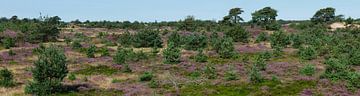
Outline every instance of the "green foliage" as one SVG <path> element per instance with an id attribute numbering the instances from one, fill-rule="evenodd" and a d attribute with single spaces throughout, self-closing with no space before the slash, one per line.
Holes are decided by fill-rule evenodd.
<path id="1" fill-rule="evenodd" d="M 289 44 L 290 44 L 289 36 L 286 35 L 285 32 L 281 31 L 275 31 L 272 35 L 271 33 L 270 40 L 271 46 L 272 48 L 277 47 L 283 47 L 283 48 L 287 46 Z"/>
<path id="2" fill-rule="evenodd" d="M 228 25 L 230 26 L 235 25 L 240 23 L 240 21 L 243 21 L 243 17 L 242 19 L 239 15 L 243 13 L 244 11 L 240 8 L 232 8 L 231 10 L 230 8 L 229 14 L 223 18 L 223 20 L 221 21 L 223 24 Z"/>
<path id="3" fill-rule="evenodd" d="M 254 42 L 258 43 L 261 42 L 269 40 L 268 39 L 268 37 L 266 33 L 265 32 L 261 32 L 256 38 L 256 41 Z"/>
<path id="4" fill-rule="evenodd" d="M 276 22 L 277 12 L 276 10 L 271 8 L 272 7 L 265 7 L 265 8 L 258 10 L 253 13 L 252 14 L 252 20 L 251 22 L 257 25 L 259 25 L 264 28 L 268 30 L 277 30 L 279 29 L 278 25 L 279 26 Z"/>
<path id="5" fill-rule="evenodd" d="M 217 32 L 212 32 L 212 34 L 210 36 L 210 44 L 213 50 L 214 50 L 218 51 L 220 47 L 221 46 L 219 46 L 221 42 L 219 41 L 221 40 Z"/>
<path id="6" fill-rule="evenodd" d="M 209 57 L 205 55 L 202 50 L 199 50 L 197 55 L 194 57 L 196 62 L 207 62 L 208 58 Z"/>
<path id="7" fill-rule="evenodd" d="M 240 26 L 235 26 L 229 29 L 229 30 L 225 32 L 225 34 L 227 37 L 231 37 L 232 38 L 234 42 L 242 42 L 247 43 L 249 41 L 250 33 L 245 30 L 246 29 Z"/>
<path id="8" fill-rule="evenodd" d="M 15 47 L 15 39 L 13 38 L 7 37 L 3 39 L 2 42 L 5 48 L 8 49 L 12 47 Z"/>
<path id="9" fill-rule="evenodd" d="M 181 62 L 180 61 L 181 53 L 180 54 L 180 49 L 179 49 L 175 46 L 173 42 L 169 42 L 168 46 L 167 47 L 163 52 L 164 63 L 172 64 L 177 63 Z"/>
<path id="10" fill-rule="evenodd" d="M 30 42 L 43 42 L 56 40 L 60 32 L 60 29 L 58 29 L 58 26 L 61 19 L 59 17 L 55 16 L 56 17 L 43 18 L 44 21 L 36 25 L 36 30 L 32 31 L 31 32 L 28 37 Z"/>
<path id="11" fill-rule="evenodd" d="M 229 68 L 229 69 L 224 75 L 225 80 L 229 81 L 233 80 L 237 80 L 238 78 L 236 74 L 236 71 L 231 68 Z"/>
<path id="12" fill-rule="evenodd" d="M 159 82 L 153 79 L 149 82 L 148 86 L 151 88 L 158 88 L 159 86 Z"/>
<path id="13" fill-rule="evenodd" d="M 0 86 L 5 87 L 11 87 L 15 85 L 15 84 L 12 73 L 7 69 L 3 69 L 1 70 L 0 71 Z"/>
<path id="14" fill-rule="evenodd" d="M 179 47 L 182 45 L 185 40 L 183 40 L 183 38 L 177 31 L 172 33 L 171 34 L 168 38 L 168 42 L 167 40 L 168 44 L 169 42 L 173 42 L 174 44 L 174 46 Z"/>
<path id="15" fill-rule="evenodd" d="M 59 92 L 61 89 L 61 82 L 68 72 L 67 68 L 66 57 L 61 49 L 53 45 L 49 46 L 51 47 L 45 48 L 40 54 L 39 53 L 38 60 L 34 62 L 34 69 L 32 70 L 33 80 L 30 84 L 25 87 L 25 92 L 28 93 L 36 95 L 47 95 L 52 93 Z"/>
<path id="16" fill-rule="evenodd" d="M 126 59 L 127 54 L 127 50 L 123 48 L 118 48 L 118 49 L 114 57 L 113 56 L 114 63 L 119 64 L 124 64 Z"/>
<path id="17" fill-rule="evenodd" d="M 131 73 L 132 71 L 130 67 L 129 68 L 129 64 L 124 64 L 124 66 L 122 70 L 123 70 L 123 72 L 127 73 Z"/>
<path id="18" fill-rule="evenodd" d="M 94 45 L 90 45 L 90 47 L 88 48 L 86 53 L 88 58 L 94 58 L 95 56 L 96 48 L 98 48 Z"/>
<path id="19" fill-rule="evenodd" d="M 307 46 L 309 47 L 301 47 L 298 53 L 298 55 L 299 55 L 301 59 L 306 60 L 311 60 L 316 58 L 317 56 L 316 50 L 311 46 Z"/>
<path id="20" fill-rule="evenodd" d="M 249 73 L 250 81 L 253 83 L 259 83 L 263 82 L 264 79 L 263 78 L 261 75 L 259 68 L 255 67 L 258 65 L 253 65 Z"/>
<path id="21" fill-rule="evenodd" d="M 207 64 L 204 70 L 204 72 L 207 78 L 210 79 L 216 79 L 217 75 L 216 70 L 213 64 Z"/>
<path id="22" fill-rule="evenodd" d="M 264 52 L 262 52 L 259 54 L 260 58 L 263 58 L 264 60 L 268 60 L 272 57 L 270 52 L 268 51 Z"/>
<path id="23" fill-rule="evenodd" d="M 205 35 L 201 34 L 202 35 L 198 34 L 192 34 L 188 36 L 186 36 L 186 41 L 184 42 L 185 44 L 185 49 L 188 50 L 201 50 L 207 47 L 207 37 Z"/>
<path id="24" fill-rule="evenodd" d="M 314 74 L 315 74 L 316 69 L 314 65 L 310 64 L 306 64 L 303 68 L 301 68 L 299 73 L 303 75 L 312 76 Z"/>
<path id="25" fill-rule="evenodd" d="M 10 49 L 8 52 L 9 56 L 13 56 L 17 54 L 12 50 Z"/>
<path id="26" fill-rule="evenodd" d="M 350 67 L 342 60 L 337 59 L 333 58 L 330 58 L 325 61 L 326 67 L 325 74 L 324 72 L 323 77 L 330 78 L 328 79 L 334 80 L 345 79 L 350 71 Z"/>
<path id="27" fill-rule="evenodd" d="M 360 77 L 360 73 L 358 72 L 352 72 L 348 73 L 347 83 L 347 87 L 350 89 L 355 89 L 360 88 L 360 81 L 359 83 Z"/>
<path id="28" fill-rule="evenodd" d="M 68 79 L 72 81 L 75 80 L 76 80 L 76 75 L 74 74 L 70 74 L 68 77 Z"/>
<path id="29" fill-rule="evenodd" d="M 110 54 L 108 48 L 104 47 L 99 50 L 101 54 L 101 56 L 110 56 Z"/>
<path id="30" fill-rule="evenodd" d="M 282 49 L 284 48 L 280 47 L 275 47 L 272 53 L 273 58 L 274 57 L 278 57 L 282 56 L 283 52 Z"/>
<path id="31" fill-rule="evenodd" d="M 74 72 L 74 74 L 90 75 L 107 75 L 109 76 L 116 73 L 120 72 L 120 70 L 113 68 L 110 67 L 105 65 L 101 65 L 97 66 L 88 66 L 85 68 Z"/>
<path id="32" fill-rule="evenodd" d="M 142 74 L 139 79 L 141 80 L 139 81 L 148 81 L 152 80 L 154 76 L 153 73 L 149 72 L 146 72 Z"/>
<path id="33" fill-rule="evenodd" d="M 159 33 L 159 32 L 160 31 L 147 29 L 145 30 L 140 31 L 134 35 L 132 39 L 133 41 L 132 45 L 133 44 L 134 44 L 133 46 L 138 48 L 139 47 L 152 47 L 156 46 L 160 48 L 162 47 L 162 42 L 163 44 L 161 37 Z"/>
<path id="34" fill-rule="evenodd" d="M 332 21 L 334 21 L 336 16 L 335 15 L 335 9 L 330 7 L 326 7 L 328 8 L 321 9 L 317 11 L 311 19 L 312 22 L 317 23 L 328 23 Z"/>
<path id="35" fill-rule="evenodd" d="M 218 52 L 221 58 L 231 58 L 234 54 L 235 50 L 234 52 L 234 47 L 232 38 L 226 37 L 222 39 L 221 39 L 220 43 L 221 41 L 220 46 Z"/>
<path id="36" fill-rule="evenodd" d="M 78 49 L 82 48 L 82 45 L 81 45 L 79 40 L 74 40 L 72 43 L 71 47 L 73 48 L 71 49 Z"/>
<path id="37" fill-rule="evenodd" d="M 121 45 L 126 47 L 131 45 L 132 43 L 133 36 L 131 35 L 129 31 L 125 31 L 124 33 L 119 36 L 118 41 Z"/>
<path id="38" fill-rule="evenodd" d="M 181 24 L 179 28 L 181 30 L 190 31 L 194 32 L 192 31 L 195 31 L 197 26 L 196 25 L 195 21 L 196 21 L 194 16 L 187 16 L 183 22 L 181 22 Z"/>
<path id="39" fill-rule="evenodd" d="M 349 58 L 348 59 L 350 64 L 353 65 L 360 65 L 360 58 L 359 60 L 360 56 L 360 50 L 358 49 L 354 49 L 353 51 L 349 53 Z"/>
<path id="40" fill-rule="evenodd" d="M 70 38 L 66 37 L 65 36 L 65 40 L 64 40 L 67 45 L 69 45 L 72 40 Z"/>
<path id="41" fill-rule="evenodd" d="M 294 35 L 291 35 L 291 40 L 292 44 L 291 44 L 293 48 L 300 48 L 302 43 L 303 43 L 302 39 L 301 39 L 300 35 L 296 34 L 292 34 Z"/>
<path id="42" fill-rule="evenodd" d="M 265 60 L 262 56 L 257 56 L 255 59 L 255 63 L 254 63 L 257 68 L 261 70 L 265 70 L 266 69 L 266 65 Z"/>

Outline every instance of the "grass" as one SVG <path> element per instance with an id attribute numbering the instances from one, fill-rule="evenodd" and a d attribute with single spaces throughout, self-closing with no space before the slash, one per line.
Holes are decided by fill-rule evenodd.
<path id="1" fill-rule="evenodd" d="M 313 81 L 296 81 L 289 83 L 282 83 L 271 81 L 265 81 L 265 82 L 257 84 L 246 83 L 231 85 L 212 85 L 208 84 L 196 85 L 197 84 L 189 85 L 185 85 L 181 90 L 181 94 L 185 96 L 201 96 L 205 94 L 209 96 L 288 96 L 297 95 L 303 90 L 309 88 L 314 88 L 317 82 Z M 266 91 L 262 90 L 262 86 L 263 88 L 264 86 L 268 86 L 268 91 Z"/>
<path id="2" fill-rule="evenodd" d="M 108 90 L 90 90 L 88 91 L 73 92 L 67 93 L 61 93 L 54 95 L 57 96 L 122 96 L 123 94 L 123 92 L 122 91 Z"/>
<path id="3" fill-rule="evenodd" d="M 120 72 L 120 70 L 115 69 L 108 66 L 102 65 L 98 65 L 100 66 L 88 66 L 87 68 L 77 71 L 74 72 L 74 74 L 90 75 L 110 75 Z"/>

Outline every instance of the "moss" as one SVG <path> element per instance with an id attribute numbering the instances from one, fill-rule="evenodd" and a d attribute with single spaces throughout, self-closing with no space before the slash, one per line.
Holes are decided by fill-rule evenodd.
<path id="1" fill-rule="evenodd" d="M 89 75 L 97 75 L 101 74 L 106 75 L 110 75 L 120 72 L 120 70 L 115 69 L 108 66 L 102 65 L 98 65 L 100 66 L 88 66 L 87 68 L 80 70 L 74 72 L 74 74 L 78 74 Z"/>
<path id="2" fill-rule="evenodd" d="M 289 83 L 282 83 L 271 81 L 265 81 L 265 82 L 257 84 L 245 83 L 236 84 L 232 85 L 213 85 L 209 84 L 195 85 L 185 85 L 181 90 L 181 94 L 185 96 L 201 96 L 205 94 L 209 96 L 260 96 L 283 96 L 296 95 L 302 91 L 304 89 L 308 88 L 312 88 L 316 85 L 316 81 L 296 81 Z M 268 91 L 262 90 L 262 87 L 264 87 L 266 86 L 268 87 Z"/>

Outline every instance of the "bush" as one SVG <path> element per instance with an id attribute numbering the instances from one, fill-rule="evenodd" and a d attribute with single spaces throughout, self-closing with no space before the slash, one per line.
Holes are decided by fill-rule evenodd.
<path id="1" fill-rule="evenodd" d="M 260 57 L 266 60 L 269 60 L 272 56 L 270 52 L 266 51 L 267 52 L 261 52 L 259 55 Z"/>
<path id="2" fill-rule="evenodd" d="M 359 60 L 360 56 L 360 50 L 359 49 L 355 49 L 354 51 L 349 53 L 350 55 L 348 59 L 349 59 L 349 63 L 352 65 L 360 65 L 360 58 Z"/>
<path id="3" fill-rule="evenodd" d="M 68 77 L 68 79 L 72 81 L 75 80 L 76 80 L 76 78 L 75 74 L 70 74 Z"/>
<path id="4" fill-rule="evenodd" d="M 195 57 L 195 61 L 198 62 L 207 62 L 208 57 L 204 54 L 202 50 L 199 50 L 197 55 Z"/>
<path id="5" fill-rule="evenodd" d="M 266 68 L 266 66 L 265 59 L 261 56 L 257 56 L 255 59 L 255 65 L 258 69 L 263 70 L 267 69 Z"/>
<path id="6" fill-rule="evenodd" d="M 261 32 L 256 38 L 256 41 L 254 42 L 258 43 L 261 42 L 269 40 L 268 39 L 268 37 L 266 33 L 265 32 Z"/>
<path id="7" fill-rule="evenodd" d="M 293 35 L 291 36 L 292 46 L 294 48 L 300 48 L 302 43 L 304 42 L 302 41 L 300 36 L 298 35 Z"/>
<path id="8" fill-rule="evenodd" d="M 210 79 L 214 79 L 218 76 L 217 75 L 215 68 L 212 64 L 208 64 L 208 66 L 207 64 L 204 70 L 204 72 L 207 78 Z"/>
<path id="9" fill-rule="evenodd" d="M 131 45 L 133 41 L 132 42 L 133 36 L 127 31 L 125 32 L 119 36 L 118 41 L 121 45 L 127 47 Z"/>
<path id="10" fill-rule="evenodd" d="M 180 49 L 179 49 L 176 47 L 175 46 L 173 42 L 170 42 L 168 45 L 168 46 L 163 52 L 164 63 L 175 64 L 173 63 L 178 63 L 180 62 L 181 52 L 180 54 Z"/>
<path id="11" fill-rule="evenodd" d="M 9 56 L 13 56 L 17 54 L 12 50 L 10 49 L 8 52 Z"/>
<path id="12" fill-rule="evenodd" d="M 263 81 L 263 77 L 262 77 L 260 72 L 258 68 L 257 69 L 256 65 L 253 65 L 253 66 L 250 71 L 249 73 L 250 79 L 251 82 L 254 83 L 261 83 Z"/>
<path id="13" fill-rule="evenodd" d="M 12 73 L 7 69 L 3 69 L 1 70 L 0 71 L 0 86 L 5 87 L 10 87 L 15 85 L 15 84 Z"/>
<path id="14" fill-rule="evenodd" d="M 118 49 L 114 57 L 113 56 L 114 63 L 119 64 L 124 64 L 126 59 L 127 52 L 126 49 L 122 48 L 118 48 Z"/>
<path id="15" fill-rule="evenodd" d="M 233 80 L 237 80 L 238 79 L 235 71 L 234 70 L 230 70 L 228 71 L 224 74 L 225 78 L 225 80 L 229 81 Z"/>
<path id="16" fill-rule="evenodd" d="M 350 67 L 342 60 L 337 59 L 333 58 L 330 58 L 325 61 L 326 66 L 325 73 L 324 72 L 323 77 L 328 78 L 331 80 L 334 80 L 345 79 L 350 71 Z"/>
<path id="17" fill-rule="evenodd" d="M 207 37 L 205 35 L 193 34 L 191 35 L 186 37 L 186 42 L 184 42 L 185 44 L 185 49 L 188 50 L 201 50 L 207 47 Z"/>
<path id="18" fill-rule="evenodd" d="M 231 58 L 234 54 L 234 49 L 233 40 L 230 38 L 225 37 L 225 38 L 222 39 L 220 44 L 220 48 L 219 48 L 218 52 L 220 56 L 220 58 Z"/>
<path id="19" fill-rule="evenodd" d="M 140 81 L 148 81 L 153 80 L 151 79 L 155 76 L 150 72 L 147 72 L 143 73 L 140 77 Z"/>
<path id="20" fill-rule="evenodd" d="M 287 46 L 289 43 L 290 45 L 289 37 L 284 33 L 286 32 L 280 31 L 275 31 L 274 33 L 270 35 L 270 40 L 271 46 L 272 48 L 277 47 L 283 47 L 283 48 Z"/>
<path id="21" fill-rule="evenodd" d="M 315 73 L 316 69 L 314 65 L 310 64 L 305 65 L 300 71 L 300 74 L 304 75 L 311 76 Z"/>
<path id="22" fill-rule="evenodd" d="M 95 57 L 96 47 L 95 45 L 90 45 L 90 47 L 88 48 L 86 53 L 88 58 L 94 58 Z"/>
<path id="23" fill-rule="evenodd" d="M 3 39 L 2 42 L 5 48 L 8 49 L 12 47 L 15 47 L 15 40 L 16 39 L 7 37 Z"/>
<path id="24" fill-rule="evenodd" d="M 161 37 L 159 33 L 159 31 L 153 30 L 142 30 L 135 34 L 132 40 L 133 40 L 133 43 L 131 44 L 135 44 L 133 46 L 138 48 L 141 47 L 152 47 L 156 46 L 160 48 L 162 47 L 162 42 L 163 44 Z"/>
<path id="25" fill-rule="evenodd" d="M 110 56 L 110 54 L 108 48 L 104 47 L 100 49 L 101 56 Z"/>
<path id="26" fill-rule="evenodd" d="M 184 41 L 181 35 L 177 32 L 173 32 L 168 38 L 167 42 L 170 43 L 168 42 L 173 42 L 174 44 L 174 46 L 179 47 L 182 45 Z"/>
<path id="27" fill-rule="evenodd" d="M 272 56 L 276 57 L 280 57 L 282 55 L 283 51 L 281 50 L 284 48 L 280 47 L 275 47 L 272 53 Z"/>
<path id="28" fill-rule="evenodd" d="M 49 46 L 51 47 L 46 48 L 39 54 L 38 59 L 38 60 L 34 62 L 34 68 L 32 71 L 33 76 L 33 80 L 30 84 L 25 87 L 25 93 L 28 93 L 41 96 L 44 95 L 49 95 L 49 94 L 61 91 L 61 82 L 66 75 L 67 75 L 68 71 L 67 69 L 66 58 L 63 51 L 53 45 Z"/>
<path id="29" fill-rule="evenodd" d="M 246 31 L 243 27 L 239 26 L 236 26 L 234 27 L 229 30 L 225 32 L 225 34 L 227 37 L 231 37 L 234 41 L 235 42 L 242 42 L 246 43 L 250 40 L 247 39 L 250 37 L 250 33 Z"/>
<path id="30" fill-rule="evenodd" d="M 149 83 L 149 87 L 152 88 L 158 88 L 159 84 L 159 82 L 155 80 L 151 80 Z"/>
<path id="31" fill-rule="evenodd" d="M 214 50 L 218 51 L 220 47 L 221 46 L 219 46 L 221 42 L 219 41 L 221 40 L 218 34 L 219 33 L 213 32 L 212 33 L 210 36 L 210 44 L 213 50 Z"/>
<path id="32" fill-rule="evenodd" d="M 305 47 L 300 48 L 299 52 L 298 53 L 301 59 L 306 60 L 311 60 L 316 58 L 317 57 L 316 53 L 317 54 L 315 49 L 311 46 L 307 47 L 303 48 Z"/>
<path id="33" fill-rule="evenodd" d="M 74 40 L 72 43 L 71 47 L 73 48 L 71 49 L 78 49 L 82 48 L 82 45 L 81 45 L 79 40 Z"/>

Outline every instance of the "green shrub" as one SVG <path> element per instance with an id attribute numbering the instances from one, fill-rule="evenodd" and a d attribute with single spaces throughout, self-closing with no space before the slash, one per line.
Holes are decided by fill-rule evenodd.
<path id="1" fill-rule="evenodd" d="M 68 77 L 68 79 L 72 81 L 75 80 L 76 80 L 76 78 L 75 74 L 70 74 Z"/>
<path id="2" fill-rule="evenodd" d="M 209 57 L 205 55 L 202 50 L 199 50 L 197 55 L 194 57 L 196 62 L 207 62 L 208 58 Z"/>
<path id="3" fill-rule="evenodd" d="M 214 65 L 210 64 L 209 64 L 205 67 L 204 72 L 205 74 L 208 79 L 214 79 L 218 76 L 217 75 Z"/>
<path id="4" fill-rule="evenodd" d="M 88 48 L 86 53 L 88 58 L 94 58 L 95 57 L 96 47 L 95 45 L 90 45 L 90 47 Z"/>
<path id="5" fill-rule="evenodd" d="M 235 51 L 234 50 L 233 40 L 230 38 L 225 37 L 225 38 L 222 39 L 220 44 L 220 48 L 219 48 L 218 52 L 220 56 L 220 58 L 231 58 L 234 54 Z"/>
<path id="6" fill-rule="evenodd" d="M 5 48 L 8 49 L 12 47 L 15 47 L 15 39 L 13 38 L 7 37 L 3 39 L 2 42 Z"/>
<path id="7" fill-rule="evenodd" d="M 283 48 L 287 46 L 289 43 L 290 45 L 289 36 L 286 35 L 285 32 L 281 31 L 275 31 L 274 33 L 270 35 L 270 40 L 271 46 L 272 48 L 279 47 L 283 47 Z"/>
<path id="8" fill-rule="evenodd" d="M 65 40 L 64 40 L 67 45 L 69 45 L 72 40 L 70 38 L 66 37 L 65 36 Z"/>
<path id="9" fill-rule="evenodd" d="M 315 74 L 316 69 L 314 65 L 310 64 L 305 65 L 303 68 L 300 69 L 300 74 L 304 75 L 311 76 L 314 74 Z"/>
<path id="10" fill-rule="evenodd" d="M 346 62 L 340 59 L 330 58 L 325 61 L 326 68 L 324 74 L 323 73 L 322 77 L 329 78 L 330 80 L 334 80 L 345 79 L 350 71 L 350 67 L 346 64 Z"/>
<path id="11" fill-rule="evenodd" d="M 350 89 L 355 89 L 360 88 L 360 81 L 359 83 L 360 77 L 360 73 L 358 72 L 352 72 L 348 73 L 348 76 L 346 82 L 347 80 L 347 87 Z"/>
<path id="12" fill-rule="evenodd" d="M 168 46 L 163 52 L 164 63 L 175 64 L 173 63 L 178 63 L 180 62 L 181 52 L 180 54 L 180 49 L 179 49 L 176 47 L 175 46 L 173 42 L 170 42 L 168 45 Z"/>
<path id="13" fill-rule="evenodd" d="M 218 50 L 220 49 L 220 45 L 221 41 L 220 43 L 221 40 L 217 32 L 212 32 L 212 34 L 210 36 L 210 44 L 213 50 L 219 51 Z"/>
<path id="14" fill-rule="evenodd" d="M 153 80 L 151 79 L 155 76 L 150 72 L 147 72 L 143 73 L 140 77 L 140 81 L 148 81 Z"/>
<path id="15" fill-rule="evenodd" d="M 255 59 L 255 63 L 254 63 L 256 67 L 260 69 L 261 70 L 265 70 L 266 69 L 266 65 L 264 57 L 263 59 L 262 56 L 257 56 Z"/>
<path id="16" fill-rule="evenodd" d="M 101 56 L 110 56 L 110 54 L 108 48 L 104 47 L 100 49 Z"/>
<path id="17" fill-rule="evenodd" d="M 114 57 L 113 56 L 114 63 L 119 64 L 124 64 L 126 59 L 127 53 L 126 49 L 122 48 L 119 48 L 116 53 Z"/>
<path id="18" fill-rule="evenodd" d="M 132 42 L 133 36 L 127 31 L 125 32 L 119 36 L 118 40 L 117 40 L 122 46 L 127 47 L 131 45 L 133 41 Z"/>
<path id="19" fill-rule="evenodd" d="M 300 48 L 302 43 L 303 43 L 302 39 L 301 39 L 300 35 L 294 34 L 291 36 L 291 40 L 292 44 L 291 44 L 293 48 Z"/>
<path id="20" fill-rule="evenodd" d="M 143 47 L 153 47 L 154 45 L 160 48 L 162 47 L 162 42 L 163 44 L 161 37 L 159 33 L 160 32 L 156 30 L 152 30 L 146 29 L 148 30 L 143 30 L 138 32 L 134 35 L 132 39 L 133 43 L 132 43 L 134 47 L 138 47 L 136 48 Z"/>
<path id="21" fill-rule="evenodd" d="M 261 75 L 260 70 L 255 66 L 257 65 L 253 65 L 253 66 L 250 71 L 249 73 L 250 81 L 253 83 L 259 83 L 263 82 L 263 77 Z"/>
<path id="22" fill-rule="evenodd" d="M 159 86 L 159 82 L 153 79 L 148 83 L 150 84 L 148 84 L 150 88 L 158 88 Z"/>
<path id="23" fill-rule="evenodd" d="M 270 52 L 268 51 L 264 52 L 261 52 L 259 55 L 260 57 L 266 60 L 269 60 L 272 56 Z"/>
<path id="24" fill-rule="evenodd" d="M 233 80 L 237 80 L 238 78 L 235 71 L 234 70 L 230 70 L 228 71 L 224 74 L 225 80 L 229 81 Z"/>
<path id="25" fill-rule="evenodd" d="M 189 36 L 186 36 L 186 41 L 184 42 L 185 44 L 185 49 L 188 50 L 199 50 L 203 49 L 207 47 L 207 37 L 205 35 L 193 34 Z"/>
<path id="26" fill-rule="evenodd" d="M 15 84 L 12 73 L 7 69 L 3 69 L 1 70 L 0 71 L 0 86 L 5 87 L 10 87 L 15 85 Z"/>
<path id="27" fill-rule="evenodd" d="M 51 47 L 46 48 L 39 54 L 38 59 L 38 60 L 34 62 L 34 69 L 32 70 L 33 80 L 32 82 L 25 87 L 25 93 L 28 93 L 41 96 L 44 95 L 49 95 L 49 94 L 61 91 L 61 82 L 68 72 L 67 68 L 66 57 L 63 51 L 57 47 L 53 45 L 49 46 Z"/>
<path id="28" fill-rule="evenodd" d="M 246 29 L 240 26 L 235 26 L 232 28 L 229 29 L 231 30 L 226 31 L 225 34 L 227 37 L 231 37 L 234 41 L 235 42 L 242 42 L 246 43 L 250 40 L 248 38 L 250 37 L 250 33 L 245 30 Z"/>
<path id="29" fill-rule="evenodd" d="M 129 64 L 124 64 L 123 71 L 123 72 L 127 73 L 131 73 L 132 71 L 130 67 L 129 68 Z"/>
<path id="30" fill-rule="evenodd" d="M 303 48 L 305 47 L 301 47 L 298 53 L 301 59 L 306 60 L 311 60 L 316 58 L 317 57 L 316 53 L 317 54 L 315 49 L 311 46 L 307 47 Z"/>
<path id="31" fill-rule="evenodd" d="M 282 50 L 283 48 L 282 47 L 278 47 L 276 46 L 273 51 L 272 54 L 272 56 L 277 57 L 283 56 L 282 55 L 283 51 Z"/>
<path id="32" fill-rule="evenodd" d="M 348 59 L 349 59 L 349 63 L 352 65 L 360 65 L 360 58 L 359 60 L 360 56 L 360 50 L 358 49 L 354 50 L 348 54 L 350 54 L 350 55 Z"/>
<path id="33" fill-rule="evenodd" d="M 185 40 L 183 40 L 184 38 L 177 32 L 173 32 L 168 38 L 167 42 L 170 43 L 168 42 L 173 42 L 174 44 L 174 46 L 179 47 L 182 45 L 183 45 L 183 44 Z"/>
<path id="34" fill-rule="evenodd" d="M 82 48 L 82 45 L 81 45 L 79 40 L 74 40 L 72 43 L 71 47 L 73 48 L 71 49 L 78 49 Z"/>
<path id="35" fill-rule="evenodd" d="M 16 55 L 16 53 L 12 50 L 10 49 L 8 52 L 9 55 L 12 56 Z"/>
<path id="36" fill-rule="evenodd" d="M 265 41 L 269 40 L 268 39 L 268 37 L 266 33 L 265 32 L 261 32 L 256 38 L 255 42 L 257 43 Z"/>

